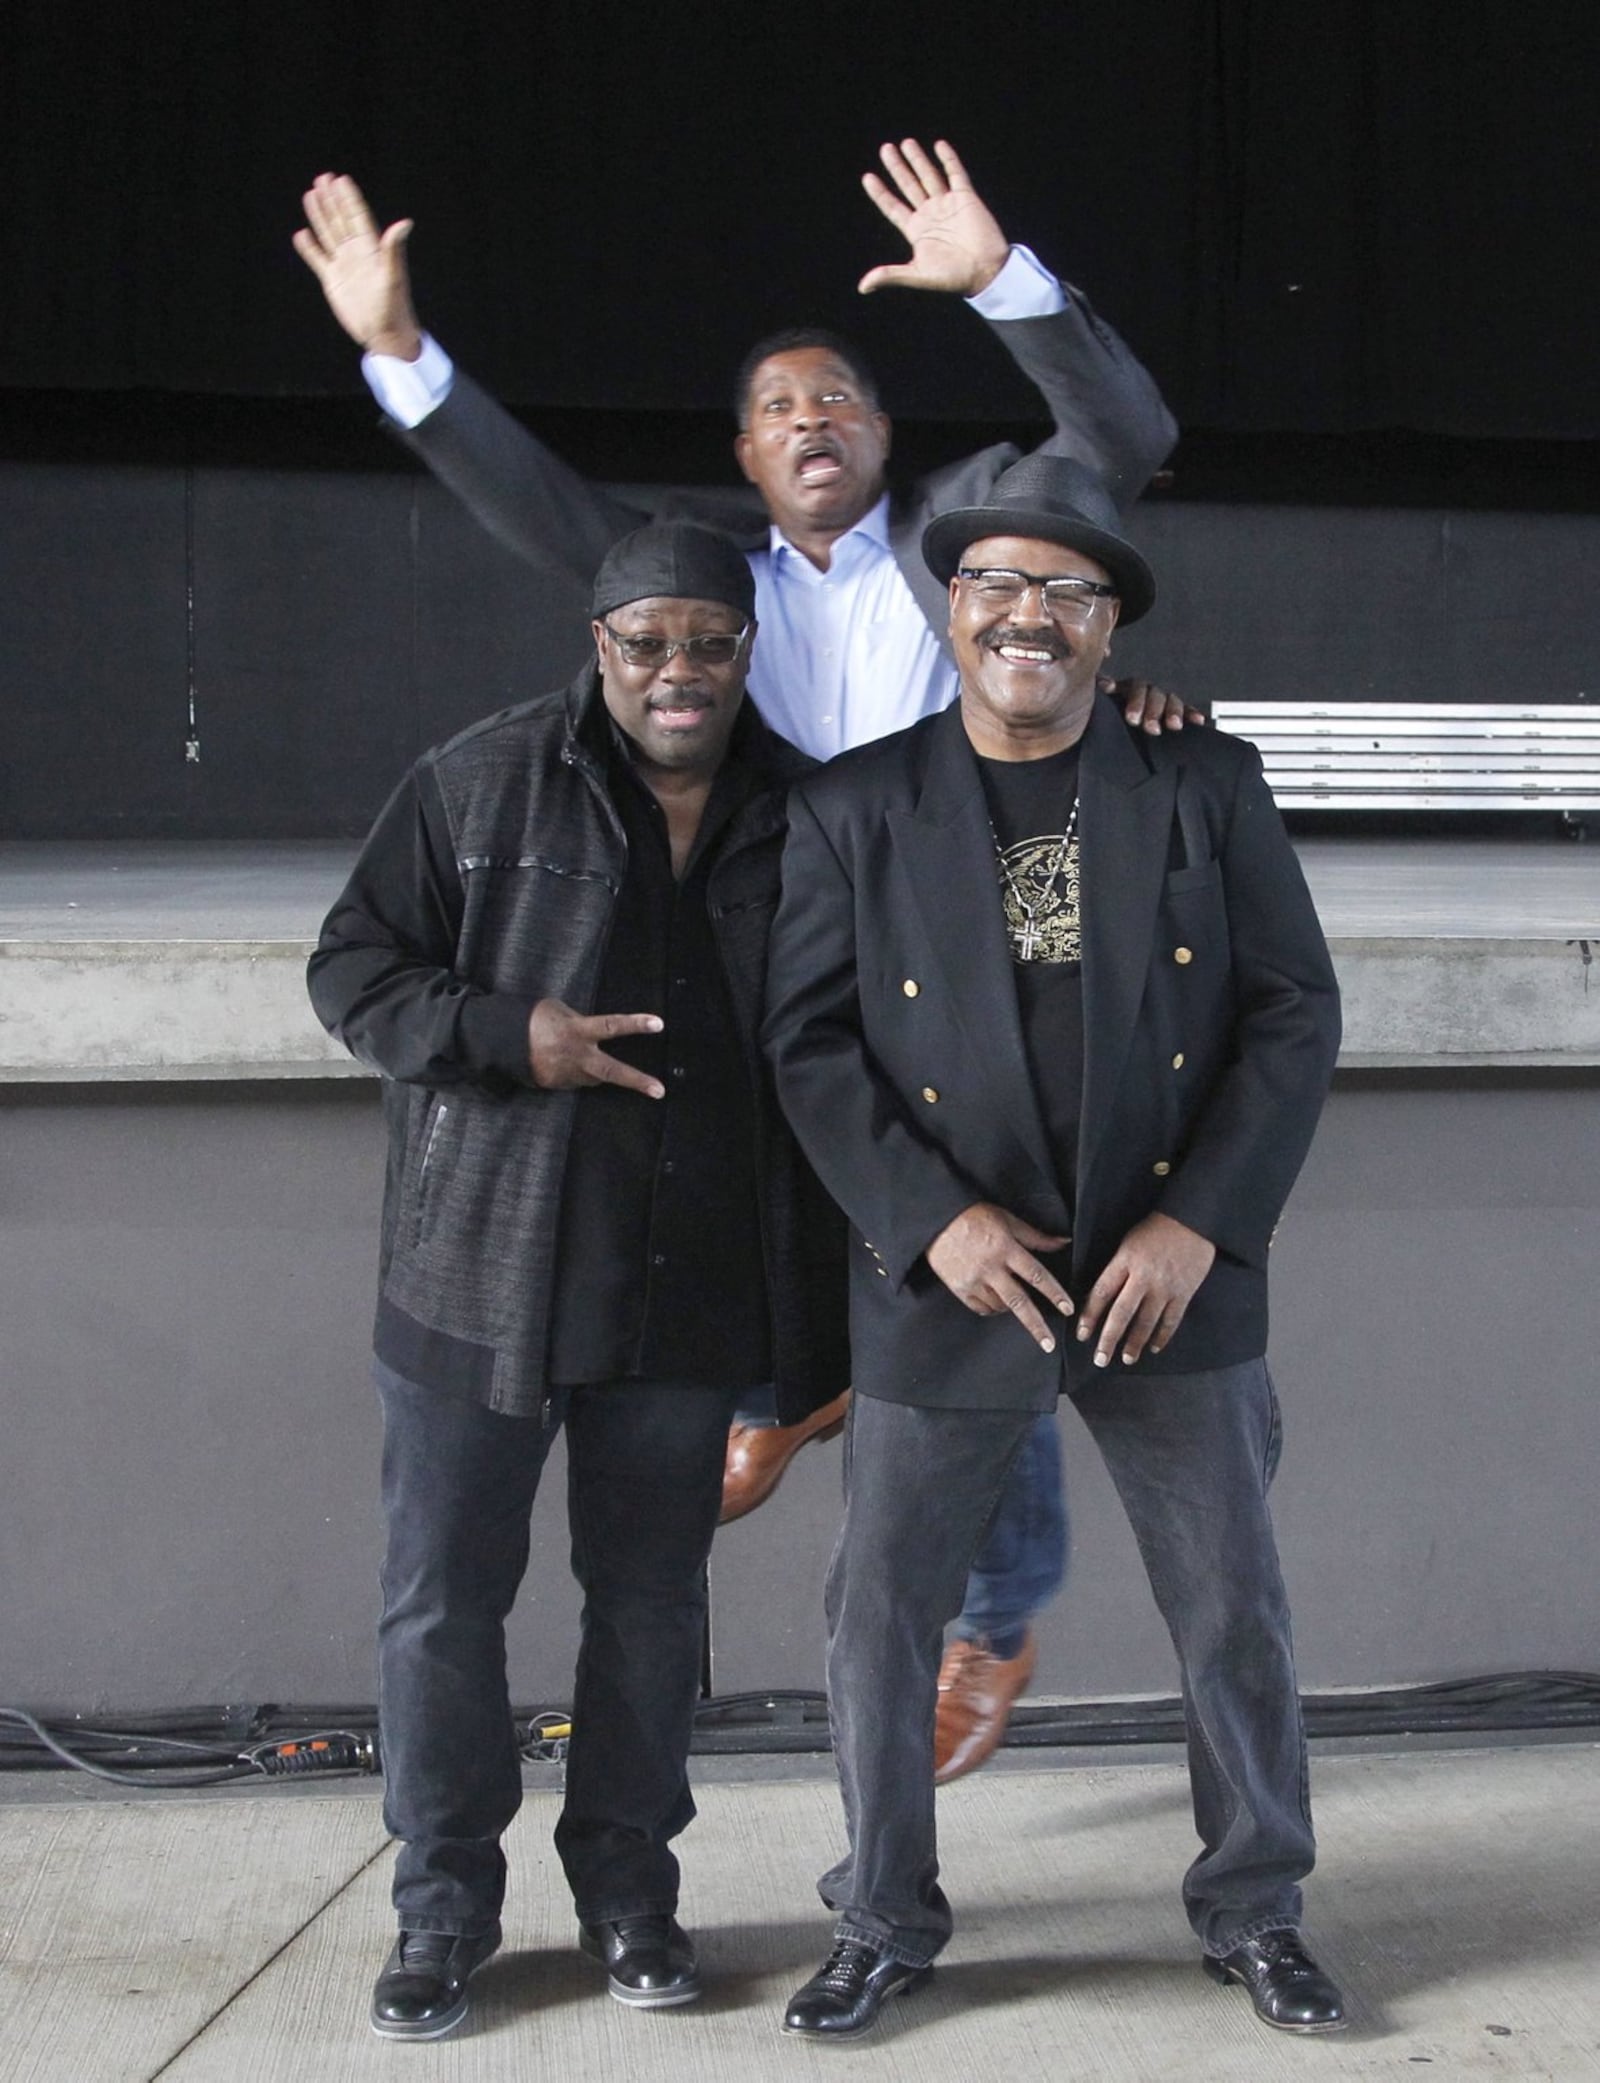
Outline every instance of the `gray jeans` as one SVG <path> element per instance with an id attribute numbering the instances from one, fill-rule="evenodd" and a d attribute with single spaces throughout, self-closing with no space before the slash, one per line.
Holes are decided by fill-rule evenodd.
<path id="1" fill-rule="evenodd" d="M 1229 1368 L 1142 1379 L 1119 1370 L 1075 1398 L 1126 1508 L 1180 1663 L 1195 1821 L 1202 1847 L 1182 1887 L 1190 1923 L 1207 1952 L 1224 1953 L 1254 1934 L 1299 1924 L 1301 1880 L 1314 1863 L 1305 1753 L 1285 1596 L 1265 1497 L 1279 1454 L 1279 1408 L 1264 1361 Z M 850 1850 L 818 1883 L 842 1934 L 864 1939 L 910 1965 L 926 1965 L 947 1942 L 954 1920 L 938 1879 L 931 1739 L 943 1629 L 961 1608 L 967 1572 L 1034 1415 L 1028 1412 L 923 1409 L 876 1400 L 857 1386 L 847 1436 L 847 1507 L 827 1582 L 829 1704 Z"/>

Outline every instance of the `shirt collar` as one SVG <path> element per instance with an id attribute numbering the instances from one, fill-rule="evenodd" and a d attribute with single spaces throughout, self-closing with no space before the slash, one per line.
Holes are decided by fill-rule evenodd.
<path id="1" fill-rule="evenodd" d="M 891 549 L 889 526 L 889 495 L 887 490 L 872 508 L 838 540 L 842 544 L 858 538 L 880 549 Z M 782 533 L 775 523 L 769 526 L 769 547 L 775 562 L 787 558 L 807 562 Z"/>

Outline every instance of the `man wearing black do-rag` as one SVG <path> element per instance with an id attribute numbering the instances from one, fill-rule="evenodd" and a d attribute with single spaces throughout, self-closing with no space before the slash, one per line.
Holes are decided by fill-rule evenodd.
<path id="1" fill-rule="evenodd" d="M 717 532 L 682 522 L 642 527 L 609 552 L 594 584 L 595 658 L 572 685 L 490 716 L 421 758 L 382 812 L 309 964 L 311 998 L 323 1022 L 384 1079 L 390 1142 L 374 1364 L 384 1419 L 385 1566 L 379 1690 L 388 1826 L 402 1842 L 393 1891 L 401 1932 L 374 1989 L 370 2022 L 385 2037 L 437 2038 L 466 2016 L 468 1977 L 498 1946 L 506 1867 L 499 1841 L 520 1803 L 519 1756 L 507 1692 L 503 1624 L 528 1561 L 530 1510 L 551 1439 L 566 1428 L 573 1566 L 585 1596 L 565 1799 L 555 1834 L 587 1954 L 606 1965 L 611 1995 L 641 2008 L 690 2002 L 700 1989 L 692 1944 L 676 1923 L 678 1865 L 669 1845 L 695 1813 L 685 1774 L 705 1617 L 704 1567 L 718 1517 L 728 1423 L 742 1390 L 774 1381 L 782 1420 L 795 1423 L 847 1385 L 842 1227 L 774 1106 L 756 1046 L 790 782 L 811 766 L 742 699 L 754 629 L 754 584 L 744 555 Z"/>

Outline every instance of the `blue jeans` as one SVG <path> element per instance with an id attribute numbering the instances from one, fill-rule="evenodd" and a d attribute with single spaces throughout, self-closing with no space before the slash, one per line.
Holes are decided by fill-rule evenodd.
<path id="1" fill-rule="evenodd" d="M 998 1655 L 1009 1660 L 1021 1651 L 1030 1619 L 1059 1591 L 1067 1571 L 1070 1538 L 1058 1419 L 1054 1412 L 1039 1414 L 1026 1434 L 968 1577 L 963 1606 L 953 1628 L 957 1637 L 986 1643 Z"/>
<path id="2" fill-rule="evenodd" d="M 421 1389 L 380 1366 L 375 1370 L 384 1417 L 383 1502 L 388 1531 L 379 1640 L 380 1731 L 385 1777 L 384 1823 L 402 1841 L 392 1890 L 401 1928 L 478 1935 L 497 1922 L 507 1874 L 499 1839 L 521 1804 L 521 1769 L 506 1678 L 504 1624 L 528 1563 L 532 1504 L 554 1432 L 566 1426 L 571 1567 L 584 1593 L 565 1799 L 554 1836 L 581 1922 L 676 1909 L 679 1865 L 668 1846 L 694 1816 L 686 1763 L 699 1687 L 706 1603 L 705 1567 L 719 1511 L 726 1436 L 736 1392 L 677 1382 L 619 1382 L 552 1391 L 540 1417 L 504 1417 L 467 1399 Z"/>
<path id="3" fill-rule="evenodd" d="M 1182 1884 L 1190 1922 L 1206 1951 L 1223 1954 L 1253 1935 L 1299 1924 L 1301 1880 L 1314 1862 L 1304 1744 L 1286 1604 L 1266 1498 L 1280 1443 L 1277 1402 L 1264 1362 L 1148 1379 L 1121 1372 L 1085 1387 L 1076 1402 L 1115 1482 L 1180 1661 L 1195 1826 L 1202 1845 Z M 969 1564 L 1034 1421 L 1029 1412 L 922 1409 L 872 1399 L 857 1388 L 847 1432 L 847 1510 L 827 1579 L 829 1708 L 850 1848 L 818 1884 L 843 1936 L 857 1937 L 916 1967 L 928 1963 L 947 1942 L 954 1920 L 939 1884 L 931 1749 L 942 1631 L 959 1607 Z"/>

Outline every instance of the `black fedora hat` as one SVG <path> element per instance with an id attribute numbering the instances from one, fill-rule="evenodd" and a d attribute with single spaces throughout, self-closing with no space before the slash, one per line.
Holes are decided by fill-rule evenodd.
<path id="1" fill-rule="evenodd" d="M 1049 541 L 1080 552 L 1105 566 L 1121 600 L 1120 622 L 1126 625 L 1144 616 L 1155 600 L 1155 580 L 1143 556 L 1119 533 L 1120 515 L 1103 479 L 1075 458 L 1038 453 L 1023 458 L 998 478 L 985 505 L 955 509 L 937 516 L 923 533 L 922 553 L 933 575 L 948 584 L 970 544 L 986 537 L 1011 536 Z"/>

